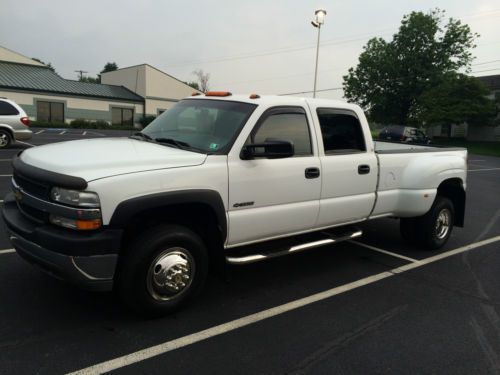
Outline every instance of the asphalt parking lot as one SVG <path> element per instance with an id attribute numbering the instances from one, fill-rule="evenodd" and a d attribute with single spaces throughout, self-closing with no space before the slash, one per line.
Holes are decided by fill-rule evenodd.
<path id="1" fill-rule="evenodd" d="M 352 374 L 381 373 L 404 374 L 488 374 L 500 372 L 500 158 L 470 155 L 465 229 L 455 228 L 451 239 L 444 248 L 436 252 L 423 251 L 401 240 L 397 220 L 383 219 L 363 224 L 364 236 L 357 242 L 344 243 L 258 264 L 231 267 L 228 280 L 212 275 L 203 294 L 188 308 L 174 315 L 155 320 L 143 320 L 129 312 L 109 293 L 93 293 L 82 291 L 51 278 L 29 265 L 12 251 L 3 227 L 0 231 L 0 374 L 56 374 L 76 371 L 161 374 Z M 110 132 L 75 130 L 47 130 L 34 135 L 30 145 L 39 145 L 66 140 L 108 136 Z M 12 149 L 0 150 L 0 193 L 3 197 L 9 190 L 12 157 L 29 144 L 16 144 Z M 131 132 L 112 133 L 125 136 Z"/>

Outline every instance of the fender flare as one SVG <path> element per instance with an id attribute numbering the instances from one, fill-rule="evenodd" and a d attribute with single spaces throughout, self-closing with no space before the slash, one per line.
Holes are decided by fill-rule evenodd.
<path id="1" fill-rule="evenodd" d="M 209 206 L 214 212 L 217 218 L 223 240 L 225 240 L 227 235 L 227 222 L 225 206 L 219 193 L 213 190 L 203 189 L 192 189 L 194 190 L 173 191 L 153 194 L 129 199 L 120 203 L 116 208 L 110 220 L 109 226 L 113 228 L 125 228 L 132 218 L 136 215 L 147 210 L 155 208 L 183 204 L 203 204 Z"/>

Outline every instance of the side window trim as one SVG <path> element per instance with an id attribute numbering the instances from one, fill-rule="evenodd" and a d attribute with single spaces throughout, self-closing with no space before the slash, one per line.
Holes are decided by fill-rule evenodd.
<path id="1" fill-rule="evenodd" d="M 321 139 L 323 146 L 323 151 L 325 156 L 354 154 L 366 153 L 368 152 L 367 148 L 366 141 L 362 126 L 361 127 L 361 122 L 358 116 L 354 111 L 347 109 L 336 108 L 326 107 L 317 107 L 315 111 L 318 120 L 318 124 L 320 128 L 320 133 Z M 321 124 L 320 117 L 318 111 L 322 111 L 320 110 L 325 110 L 329 111 L 333 114 L 347 115 L 355 118 L 358 122 L 362 137 L 363 144 L 364 150 L 354 150 L 350 151 L 342 150 L 335 151 L 335 150 L 326 151 L 323 136 L 321 129 Z"/>

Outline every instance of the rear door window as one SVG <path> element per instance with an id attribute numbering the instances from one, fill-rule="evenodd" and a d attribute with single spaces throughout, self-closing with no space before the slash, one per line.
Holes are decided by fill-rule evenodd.
<path id="1" fill-rule="evenodd" d="M 0 116 L 17 115 L 19 114 L 19 111 L 13 106 L 9 103 L 4 101 L 0 101 Z"/>
<path id="2" fill-rule="evenodd" d="M 317 113 L 320 124 L 324 147 L 325 154 L 348 153 L 353 153 L 366 151 L 364 136 L 361 125 L 355 113 L 350 111 L 325 108 L 318 108 Z"/>

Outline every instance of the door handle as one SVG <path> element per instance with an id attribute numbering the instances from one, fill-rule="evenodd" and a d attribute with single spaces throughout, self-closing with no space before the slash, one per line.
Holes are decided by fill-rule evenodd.
<path id="1" fill-rule="evenodd" d="M 317 178 L 320 176 L 320 172 L 319 168 L 313 167 L 309 168 L 306 168 L 305 173 L 305 175 L 306 179 L 310 179 Z"/>
<path id="2" fill-rule="evenodd" d="M 359 165 L 358 168 L 358 174 L 368 174 L 370 171 L 370 166 L 368 165 Z"/>

